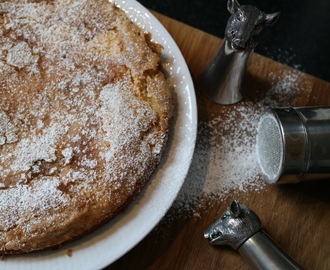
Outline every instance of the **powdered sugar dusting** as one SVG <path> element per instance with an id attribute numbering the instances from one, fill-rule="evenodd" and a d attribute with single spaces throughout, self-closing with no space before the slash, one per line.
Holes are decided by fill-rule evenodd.
<path id="1" fill-rule="evenodd" d="M 56 151 L 55 144 L 63 131 L 59 125 L 54 125 L 44 131 L 42 135 L 33 137 L 33 139 L 24 139 L 19 141 L 16 149 L 16 153 L 14 153 L 15 158 L 13 163 L 10 167 L 10 169 L 15 171 L 19 170 L 24 171 L 28 171 L 36 161 L 40 160 L 44 160 L 46 162 L 51 162 L 56 160 L 55 149 Z"/>
<path id="2" fill-rule="evenodd" d="M 57 178 L 51 177 L 45 178 L 35 181 L 32 186 L 22 185 L 2 191 L 0 198 L 0 203 L 4 208 L 0 213 L 0 218 L 2 222 L 1 229 L 6 228 L 10 228 L 17 225 L 17 220 L 19 223 L 21 218 L 23 220 L 22 212 L 31 217 L 28 218 L 33 218 L 33 216 L 52 208 L 56 205 L 61 205 L 63 206 L 68 204 L 68 200 L 58 188 L 57 188 L 60 182 Z M 11 211 L 10 209 L 15 209 L 15 211 Z M 48 197 L 44 195 L 48 193 Z"/>
<path id="3" fill-rule="evenodd" d="M 264 106 L 275 107 L 298 106 L 299 104 L 299 99 L 303 98 L 308 98 L 312 89 L 312 84 L 310 80 L 305 80 L 306 75 L 296 70 L 289 70 L 281 74 L 277 74 L 273 72 L 268 73 L 269 79 L 273 86 L 266 94 L 264 98 L 261 102 Z"/>
<path id="4" fill-rule="evenodd" d="M 25 66 L 31 66 L 36 65 L 39 58 L 37 55 L 33 55 L 29 46 L 26 42 L 20 42 L 9 49 L 6 60 L 8 64 L 18 68 L 22 68 Z"/>
<path id="5" fill-rule="evenodd" d="M 230 192 L 234 183 L 236 184 L 239 191 L 243 191 L 253 182 L 258 170 L 256 162 L 254 158 L 255 154 L 254 144 L 255 128 L 259 118 L 260 113 L 260 109 L 247 104 L 234 109 L 226 111 L 224 115 L 211 119 L 207 126 L 210 131 L 211 140 L 210 143 L 210 155 L 209 159 L 211 164 L 217 164 L 209 169 L 206 177 L 211 180 L 204 183 L 203 191 L 207 194 L 213 193 L 217 194 Z M 219 186 L 217 179 L 222 179 L 222 185 Z"/>
<path id="6" fill-rule="evenodd" d="M 230 195 L 243 193 L 252 191 L 257 192 L 263 189 L 265 186 L 259 166 L 257 162 L 256 149 L 256 136 L 257 126 L 262 115 L 271 107 L 276 107 L 297 106 L 300 96 L 310 96 L 312 85 L 304 81 L 305 75 L 297 71 L 291 70 L 287 70 L 280 74 L 270 73 L 268 78 L 272 86 L 268 89 L 255 89 L 266 93 L 263 99 L 255 102 L 244 101 L 231 106 L 219 106 L 219 111 L 216 115 L 210 116 L 208 120 L 200 120 L 198 128 L 198 133 L 197 142 L 193 159 L 186 181 L 173 206 L 175 213 L 193 213 L 196 217 L 200 217 L 201 211 L 205 212 L 214 204 L 225 199 Z"/>
<path id="7" fill-rule="evenodd" d="M 16 133 L 17 132 L 17 128 L 10 120 L 10 119 L 6 113 L 1 110 L 0 111 L 0 146 L 5 144 L 6 143 L 13 143 L 17 141 L 18 139 Z"/>
<path id="8" fill-rule="evenodd" d="M 237 105 L 223 107 L 220 114 L 213 117 L 208 121 L 199 122 L 198 137 L 192 164 L 185 183 L 174 205 L 177 210 L 182 210 L 195 211 L 196 206 L 204 210 L 214 202 L 225 199 L 229 193 L 242 192 L 253 189 L 257 190 L 262 189 L 264 185 L 260 177 L 256 156 L 255 147 L 255 140 L 256 126 L 264 107 L 250 102 L 243 102 Z"/>

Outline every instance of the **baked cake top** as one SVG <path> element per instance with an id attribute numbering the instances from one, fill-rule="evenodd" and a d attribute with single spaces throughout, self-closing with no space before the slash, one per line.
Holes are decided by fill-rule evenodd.
<path id="1" fill-rule="evenodd" d="M 70 0 L 36 1 L 17 0 L 0 2 L 0 219 L 0 253 L 24 253 L 56 246 L 85 234 L 106 221 L 121 210 L 139 192 L 158 164 L 166 142 L 173 104 L 171 91 L 160 69 L 160 46 L 151 42 L 150 37 L 128 19 L 124 12 L 105 0 Z"/>

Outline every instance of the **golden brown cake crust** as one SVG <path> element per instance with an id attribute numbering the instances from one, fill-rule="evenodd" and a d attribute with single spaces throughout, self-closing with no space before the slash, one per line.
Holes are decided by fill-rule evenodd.
<path id="1" fill-rule="evenodd" d="M 25 253 L 57 246 L 87 233 L 117 214 L 141 189 L 157 166 L 166 143 L 173 104 L 171 91 L 159 67 L 158 45 L 151 44 L 149 38 L 140 29 L 127 19 L 124 12 L 105 0 L 67 0 L 39 1 L 16 0 L 12 1 L 0 1 L 0 196 L 0 254 Z"/>

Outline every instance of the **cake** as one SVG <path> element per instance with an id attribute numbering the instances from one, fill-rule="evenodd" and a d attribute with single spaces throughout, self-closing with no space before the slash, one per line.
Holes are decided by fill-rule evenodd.
<path id="1" fill-rule="evenodd" d="M 0 254 L 22 254 L 57 247 L 87 234 L 108 221 L 124 209 L 139 193 L 157 169 L 166 146 L 173 109 L 173 95 L 160 64 L 161 46 L 151 41 L 151 37 L 127 18 L 125 12 L 106 0 L 13 0 L 0 2 L 0 203 Z"/>

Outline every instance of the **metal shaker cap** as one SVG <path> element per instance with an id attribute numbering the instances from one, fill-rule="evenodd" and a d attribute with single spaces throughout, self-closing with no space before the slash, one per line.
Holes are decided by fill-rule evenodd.
<path id="1" fill-rule="evenodd" d="M 307 170 L 310 151 L 308 143 L 308 134 L 303 120 L 294 108 L 280 108 L 278 109 L 272 109 L 262 117 L 259 123 L 257 133 L 256 143 L 258 163 L 259 163 L 265 181 L 269 184 L 291 182 L 299 182 L 304 174 Z"/>

